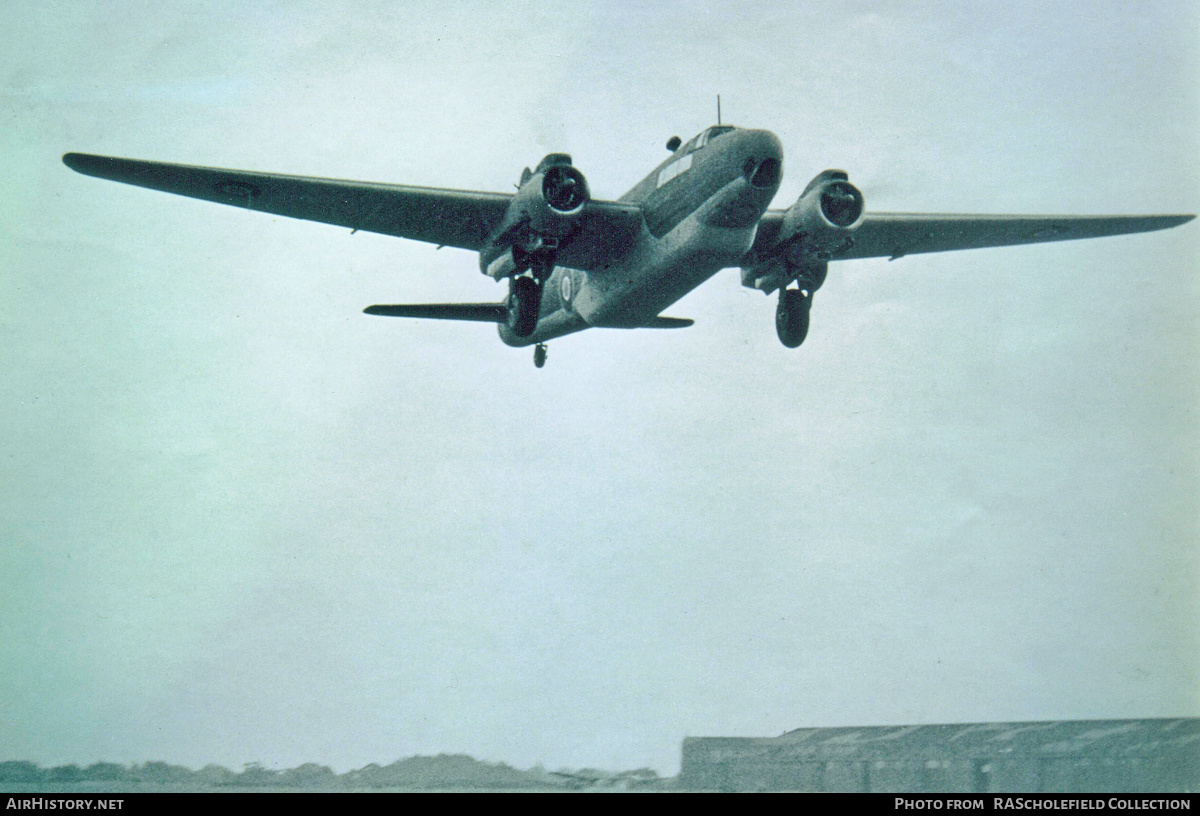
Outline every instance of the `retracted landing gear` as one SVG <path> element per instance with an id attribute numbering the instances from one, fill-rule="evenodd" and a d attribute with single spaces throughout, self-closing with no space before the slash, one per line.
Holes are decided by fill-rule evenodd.
<path id="1" fill-rule="evenodd" d="M 789 348 L 799 347 L 803 342 L 808 332 L 812 295 L 809 291 L 800 289 L 785 289 L 780 289 L 780 296 L 776 314 L 776 324 L 777 334 L 783 345 Z"/>
<path id="2" fill-rule="evenodd" d="M 539 343 L 535 345 L 534 354 L 534 363 L 537 368 L 541 368 L 545 365 L 547 357 L 547 346 L 543 343 Z"/>

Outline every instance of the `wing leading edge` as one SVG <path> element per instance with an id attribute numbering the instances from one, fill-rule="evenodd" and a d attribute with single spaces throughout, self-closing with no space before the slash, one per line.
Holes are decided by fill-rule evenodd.
<path id="1" fill-rule="evenodd" d="M 1099 237 L 1153 231 L 1177 226 L 1193 219 L 1195 215 L 1132 215 L 1126 216 L 929 214 L 880 212 L 864 214 L 862 223 L 849 234 L 853 244 L 832 255 L 829 260 L 845 260 L 881 257 L 895 259 L 911 254 L 1018 245 Z M 768 249 L 774 244 L 783 218 L 783 211 L 768 211 L 761 220 L 754 250 Z"/>
<path id="2" fill-rule="evenodd" d="M 194 166 L 68 152 L 62 159 L 67 166 L 82 174 L 257 211 L 477 251 L 502 221 L 512 196 L 505 194 L 331 179 Z M 850 236 L 852 243 L 830 256 L 830 261 L 883 257 L 894 259 L 913 254 L 1071 240 L 1152 231 L 1173 227 L 1193 219 L 1193 215 L 1083 216 L 1071 215 L 981 215 L 867 212 Z M 583 269 L 598 268 L 624 249 L 643 227 L 642 208 L 623 202 L 589 200 L 578 231 L 559 249 L 558 264 Z M 762 216 L 752 253 L 773 249 L 784 215 L 783 210 L 772 210 Z"/>
<path id="3" fill-rule="evenodd" d="M 76 172 L 100 178 L 272 214 L 477 251 L 503 219 L 512 196 L 504 194 L 331 179 L 203 167 L 68 152 L 62 161 Z M 587 203 L 578 233 L 560 251 L 559 264 L 585 269 L 602 263 L 642 229 L 641 207 L 617 202 L 592 200 Z"/>

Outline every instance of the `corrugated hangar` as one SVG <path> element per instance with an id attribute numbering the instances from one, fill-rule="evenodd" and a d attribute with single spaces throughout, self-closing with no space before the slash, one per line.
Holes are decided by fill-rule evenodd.
<path id="1" fill-rule="evenodd" d="M 878 727 L 797 729 L 774 738 L 730 738 L 690 737 L 683 741 L 680 786 L 691 790 L 854 792 L 1200 792 L 1200 718 L 1170 719 L 1060 721 Z"/>

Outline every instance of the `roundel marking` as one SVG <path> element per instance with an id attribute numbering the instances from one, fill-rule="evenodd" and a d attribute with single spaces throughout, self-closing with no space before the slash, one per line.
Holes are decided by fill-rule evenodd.
<path id="1" fill-rule="evenodd" d="M 572 279 L 569 275 L 565 275 L 561 280 L 560 289 L 561 296 L 564 302 L 569 303 L 573 294 L 573 286 Z"/>

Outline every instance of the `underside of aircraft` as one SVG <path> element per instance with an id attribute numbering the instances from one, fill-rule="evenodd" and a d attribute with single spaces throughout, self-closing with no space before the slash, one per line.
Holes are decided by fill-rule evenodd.
<path id="1" fill-rule="evenodd" d="M 1194 215 L 980 215 L 865 212 L 863 195 L 842 170 L 820 172 L 788 209 L 768 209 L 782 181 L 783 158 L 780 140 L 771 132 L 717 124 L 685 143 L 676 136 L 666 143 L 671 155 L 623 196 L 614 201 L 592 199 L 585 177 L 566 154 L 554 153 L 521 174 L 516 193 L 490 193 L 251 172 L 73 153 L 63 156 L 65 165 L 83 174 L 243 208 L 475 251 L 483 274 L 508 284 L 507 297 L 498 303 L 373 305 L 363 311 L 372 315 L 497 323 L 502 341 L 513 346 L 535 346 L 534 364 L 543 367 L 549 340 L 589 328 L 682 328 L 693 321 L 660 313 L 725 267 L 740 267 L 742 285 L 778 296 L 775 321 L 780 342 L 795 349 L 807 336 L 813 295 L 825 281 L 829 262 L 1078 239 L 1160 230 L 1188 222 Z"/>

